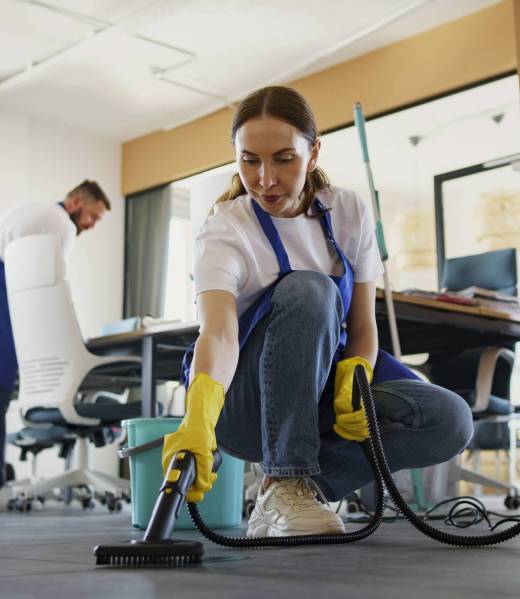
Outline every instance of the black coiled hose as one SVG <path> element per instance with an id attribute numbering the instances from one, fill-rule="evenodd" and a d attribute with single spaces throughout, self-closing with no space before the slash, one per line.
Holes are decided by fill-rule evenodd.
<path id="1" fill-rule="evenodd" d="M 223 536 L 208 528 L 202 519 L 195 503 L 188 503 L 189 513 L 199 531 L 210 540 L 223 546 L 239 548 L 253 548 L 315 544 L 334 544 L 355 542 L 364 539 L 373 533 L 381 523 L 384 509 L 384 484 L 397 507 L 410 522 L 422 533 L 433 539 L 446 544 L 464 547 L 481 547 L 501 543 L 520 534 L 520 523 L 498 533 L 473 536 L 450 534 L 432 527 L 410 509 L 400 494 L 392 477 L 383 448 L 370 386 L 363 367 L 358 365 L 355 370 L 355 389 L 353 401 L 354 409 L 360 397 L 365 408 L 369 427 L 370 437 L 361 444 L 364 452 L 373 470 L 376 487 L 376 509 L 371 521 L 363 528 L 352 533 L 251 538 Z"/>
<path id="2" fill-rule="evenodd" d="M 281 546 L 291 546 L 313 544 L 330 544 L 349 543 L 361 540 L 371 535 L 381 525 L 385 505 L 383 483 L 375 461 L 371 459 L 370 463 L 373 469 L 376 487 L 376 508 L 372 517 L 365 527 L 356 531 L 349 533 L 326 534 L 320 535 L 306 535 L 275 537 L 258 537 L 254 538 L 240 537 L 229 537 L 218 534 L 207 526 L 202 519 L 195 503 L 188 503 L 188 510 L 193 521 L 200 532 L 211 541 L 224 546 L 244 549 Z M 370 445 L 370 438 L 364 442 Z"/>

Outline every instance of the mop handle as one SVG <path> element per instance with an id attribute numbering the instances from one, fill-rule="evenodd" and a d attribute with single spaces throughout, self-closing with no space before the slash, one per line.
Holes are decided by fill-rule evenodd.
<path id="1" fill-rule="evenodd" d="M 393 354 L 397 359 L 401 359 L 401 350 L 394 307 L 391 289 L 386 266 L 386 262 L 388 258 L 388 253 L 385 242 L 383 226 L 379 206 L 378 195 L 374 185 L 373 177 L 370 164 L 364 117 L 361 104 L 358 101 L 354 106 L 354 119 L 360 142 L 368 180 L 372 207 L 374 216 L 376 237 L 384 271 L 383 275 L 385 296 L 389 325 Z"/>
<path id="2" fill-rule="evenodd" d="M 362 110 L 361 104 L 357 102 L 354 107 L 354 113 L 355 125 L 358 132 L 360 142 L 363 156 L 363 160 L 365 163 L 369 163 L 369 158 L 367 141 L 366 137 L 365 122 L 364 116 Z"/>
<path id="3" fill-rule="evenodd" d="M 355 125 L 358 132 L 363 158 L 365 164 L 367 175 L 376 230 L 376 237 L 382 261 L 385 262 L 388 258 L 388 252 L 386 246 L 380 210 L 378 193 L 374 186 L 373 177 L 370 165 L 367 140 L 365 126 L 365 121 L 361 105 L 358 101 L 354 107 L 354 115 Z"/>

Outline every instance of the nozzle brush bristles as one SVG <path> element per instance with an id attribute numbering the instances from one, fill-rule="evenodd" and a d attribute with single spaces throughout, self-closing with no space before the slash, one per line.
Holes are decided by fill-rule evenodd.
<path id="1" fill-rule="evenodd" d="M 96 565 L 103 565 L 134 568 L 135 567 L 182 567 L 200 563 L 202 561 L 201 556 L 192 555 L 182 556 L 129 556 L 98 556 L 96 560 Z"/>
<path id="2" fill-rule="evenodd" d="M 151 567 L 183 567 L 202 563 L 203 547 L 200 542 L 178 541 L 157 541 L 153 542 L 135 541 L 126 544 L 98 546 L 94 549 L 97 565 L 134 568 Z"/>

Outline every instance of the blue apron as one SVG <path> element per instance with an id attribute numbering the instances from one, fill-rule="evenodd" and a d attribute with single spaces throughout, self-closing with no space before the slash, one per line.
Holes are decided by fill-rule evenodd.
<path id="1" fill-rule="evenodd" d="M 293 271 L 283 244 L 276 228 L 269 214 L 263 210 L 256 201 L 251 200 L 254 211 L 263 231 L 271 245 L 276 256 L 280 270 L 276 279 L 239 318 L 239 346 L 241 350 L 258 322 L 271 311 L 272 307 L 271 299 L 274 289 L 278 282 Z M 343 266 L 344 273 L 340 276 L 329 275 L 339 289 L 343 302 L 343 317 L 341 321 L 345 322 L 352 299 L 354 280 L 354 272 L 344 253 L 334 238 L 329 210 L 324 207 L 320 200 L 316 198 L 314 204 L 320 214 L 320 221 L 326 238 L 331 243 Z M 385 351 L 379 349 L 374 370 L 372 385 L 392 380 L 405 379 L 420 380 L 412 371 Z M 187 388 L 189 379 L 189 371 L 193 354 L 194 343 L 185 354 L 182 369 L 181 380 Z M 347 327 L 342 327 L 339 343 L 334 356 L 335 363 L 342 359 L 347 340 Z"/>
<path id="2" fill-rule="evenodd" d="M 9 389 L 13 387 L 15 382 L 18 367 L 17 362 L 9 312 L 5 275 L 5 270 L 4 263 L 0 260 L 0 387 Z"/>

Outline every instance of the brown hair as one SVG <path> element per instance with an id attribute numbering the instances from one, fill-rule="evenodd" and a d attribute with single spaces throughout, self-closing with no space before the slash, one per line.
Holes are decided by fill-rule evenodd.
<path id="1" fill-rule="evenodd" d="M 251 119 L 266 116 L 270 116 L 285 122 L 297 128 L 308 141 L 311 146 L 315 144 L 318 134 L 314 116 L 312 110 L 304 97 L 295 90 L 291 88 L 280 86 L 268 86 L 260 89 L 250 94 L 238 105 L 233 118 L 231 130 L 231 141 L 234 145 L 235 135 L 240 127 L 247 121 Z M 314 171 L 307 173 L 303 191 L 303 211 L 307 212 L 313 201 L 316 192 L 330 185 L 328 177 L 321 168 L 315 167 Z M 246 192 L 239 175 L 235 174 L 232 178 L 230 188 L 217 199 L 216 203 L 232 200 Z"/>
<path id="2" fill-rule="evenodd" d="M 83 182 L 68 192 L 66 198 L 72 197 L 73 195 L 80 194 L 84 196 L 86 200 L 97 201 L 101 201 L 107 210 L 111 210 L 111 205 L 109 200 L 97 182 L 90 180 L 84 180 Z"/>

